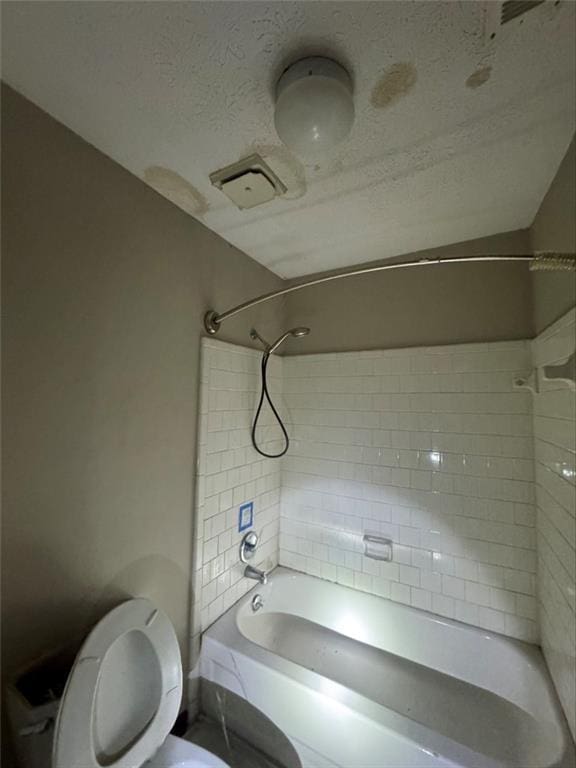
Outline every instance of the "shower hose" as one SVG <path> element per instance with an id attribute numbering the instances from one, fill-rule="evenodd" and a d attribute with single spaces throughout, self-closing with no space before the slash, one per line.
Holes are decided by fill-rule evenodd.
<path id="1" fill-rule="evenodd" d="M 288 450 L 290 441 L 288 434 L 281 418 L 270 396 L 267 381 L 267 368 L 270 357 L 269 351 L 263 354 L 261 365 L 261 390 L 259 402 L 254 419 L 251 432 L 251 438 L 253 446 L 258 453 L 267 458 L 281 458 Z M 258 422 L 264 401 L 266 399 L 282 431 L 285 443 L 284 449 L 277 453 L 267 453 L 258 446 L 256 437 L 256 433 Z"/>

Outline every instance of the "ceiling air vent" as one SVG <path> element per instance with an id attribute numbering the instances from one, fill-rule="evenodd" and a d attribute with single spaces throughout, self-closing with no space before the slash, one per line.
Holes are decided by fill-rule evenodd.
<path id="1" fill-rule="evenodd" d="M 497 2 L 493 0 L 484 0 L 484 40 L 487 45 L 498 39 L 502 44 L 502 36 L 506 37 L 524 23 L 524 16 L 541 7 L 548 9 L 540 13 L 536 12 L 533 18 L 535 24 L 550 20 L 562 9 L 563 3 L 559 0 L 505 0 Z"/>
<path id="2" fill-rule="evenodd" d="M 270 167 L 259 155 L 254 154 L 211 174 L 210 179 L 213 185 L 219 189 L 241 210 L 248 209 L 270 201 L 286 192 L 287 188 Z"/>
<path id="3" fill-rule="evenodd" d="M 542 4 L 545 0 L 504 0 L 501 7 L 501 14 L 500 23 L 503 25 L 523 15 L 534 8 Z"/>

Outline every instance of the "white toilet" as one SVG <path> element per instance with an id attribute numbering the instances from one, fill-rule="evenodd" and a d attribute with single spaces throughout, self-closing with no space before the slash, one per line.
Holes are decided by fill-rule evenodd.
<path id="1" fill-rule="evenodd" d="M 52 768 L 207 768 L 227 768 L 225 763 L 205 750 L 185 740 L 168 735 L 178 715 L 182 693 L 182 666 L 176 634 L 168 617 L 147 599 L 139 598 L 124 602 L 103 618 L 92 631 L 79 652 L 69 676 L 60 706 L 55 728 L 52 761 Z"/>

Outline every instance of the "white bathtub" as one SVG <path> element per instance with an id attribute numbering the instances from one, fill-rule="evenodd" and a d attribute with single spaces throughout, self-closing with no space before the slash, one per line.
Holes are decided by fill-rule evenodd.
<path id="1" fill-rule="evenodd" d="M 204 635 L 201 656 L 201 677 L 248 701 L 287 736 L 304 768 L 335 766 L 343 768 L 411 768 L 449 766 L 472 768 L 574 768 L 574 748 L 539 650 L 529 645 L 283 568 L 277 568 L 266 586 L 258 585 L 223 616 Z M 263 607 L 255 613 L 250 602 L 257 593 L 263 598 Z"/>

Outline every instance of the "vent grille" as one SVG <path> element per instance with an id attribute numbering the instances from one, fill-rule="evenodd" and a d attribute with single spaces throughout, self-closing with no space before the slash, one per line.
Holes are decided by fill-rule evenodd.
<path id="1" fill-rule="evenodd" d="M 544 3 L 545 0 L 504 0 L 501 9 L 501 16 L 500 23 L 503 25 L 523 15 L 538 6 Z"/>

